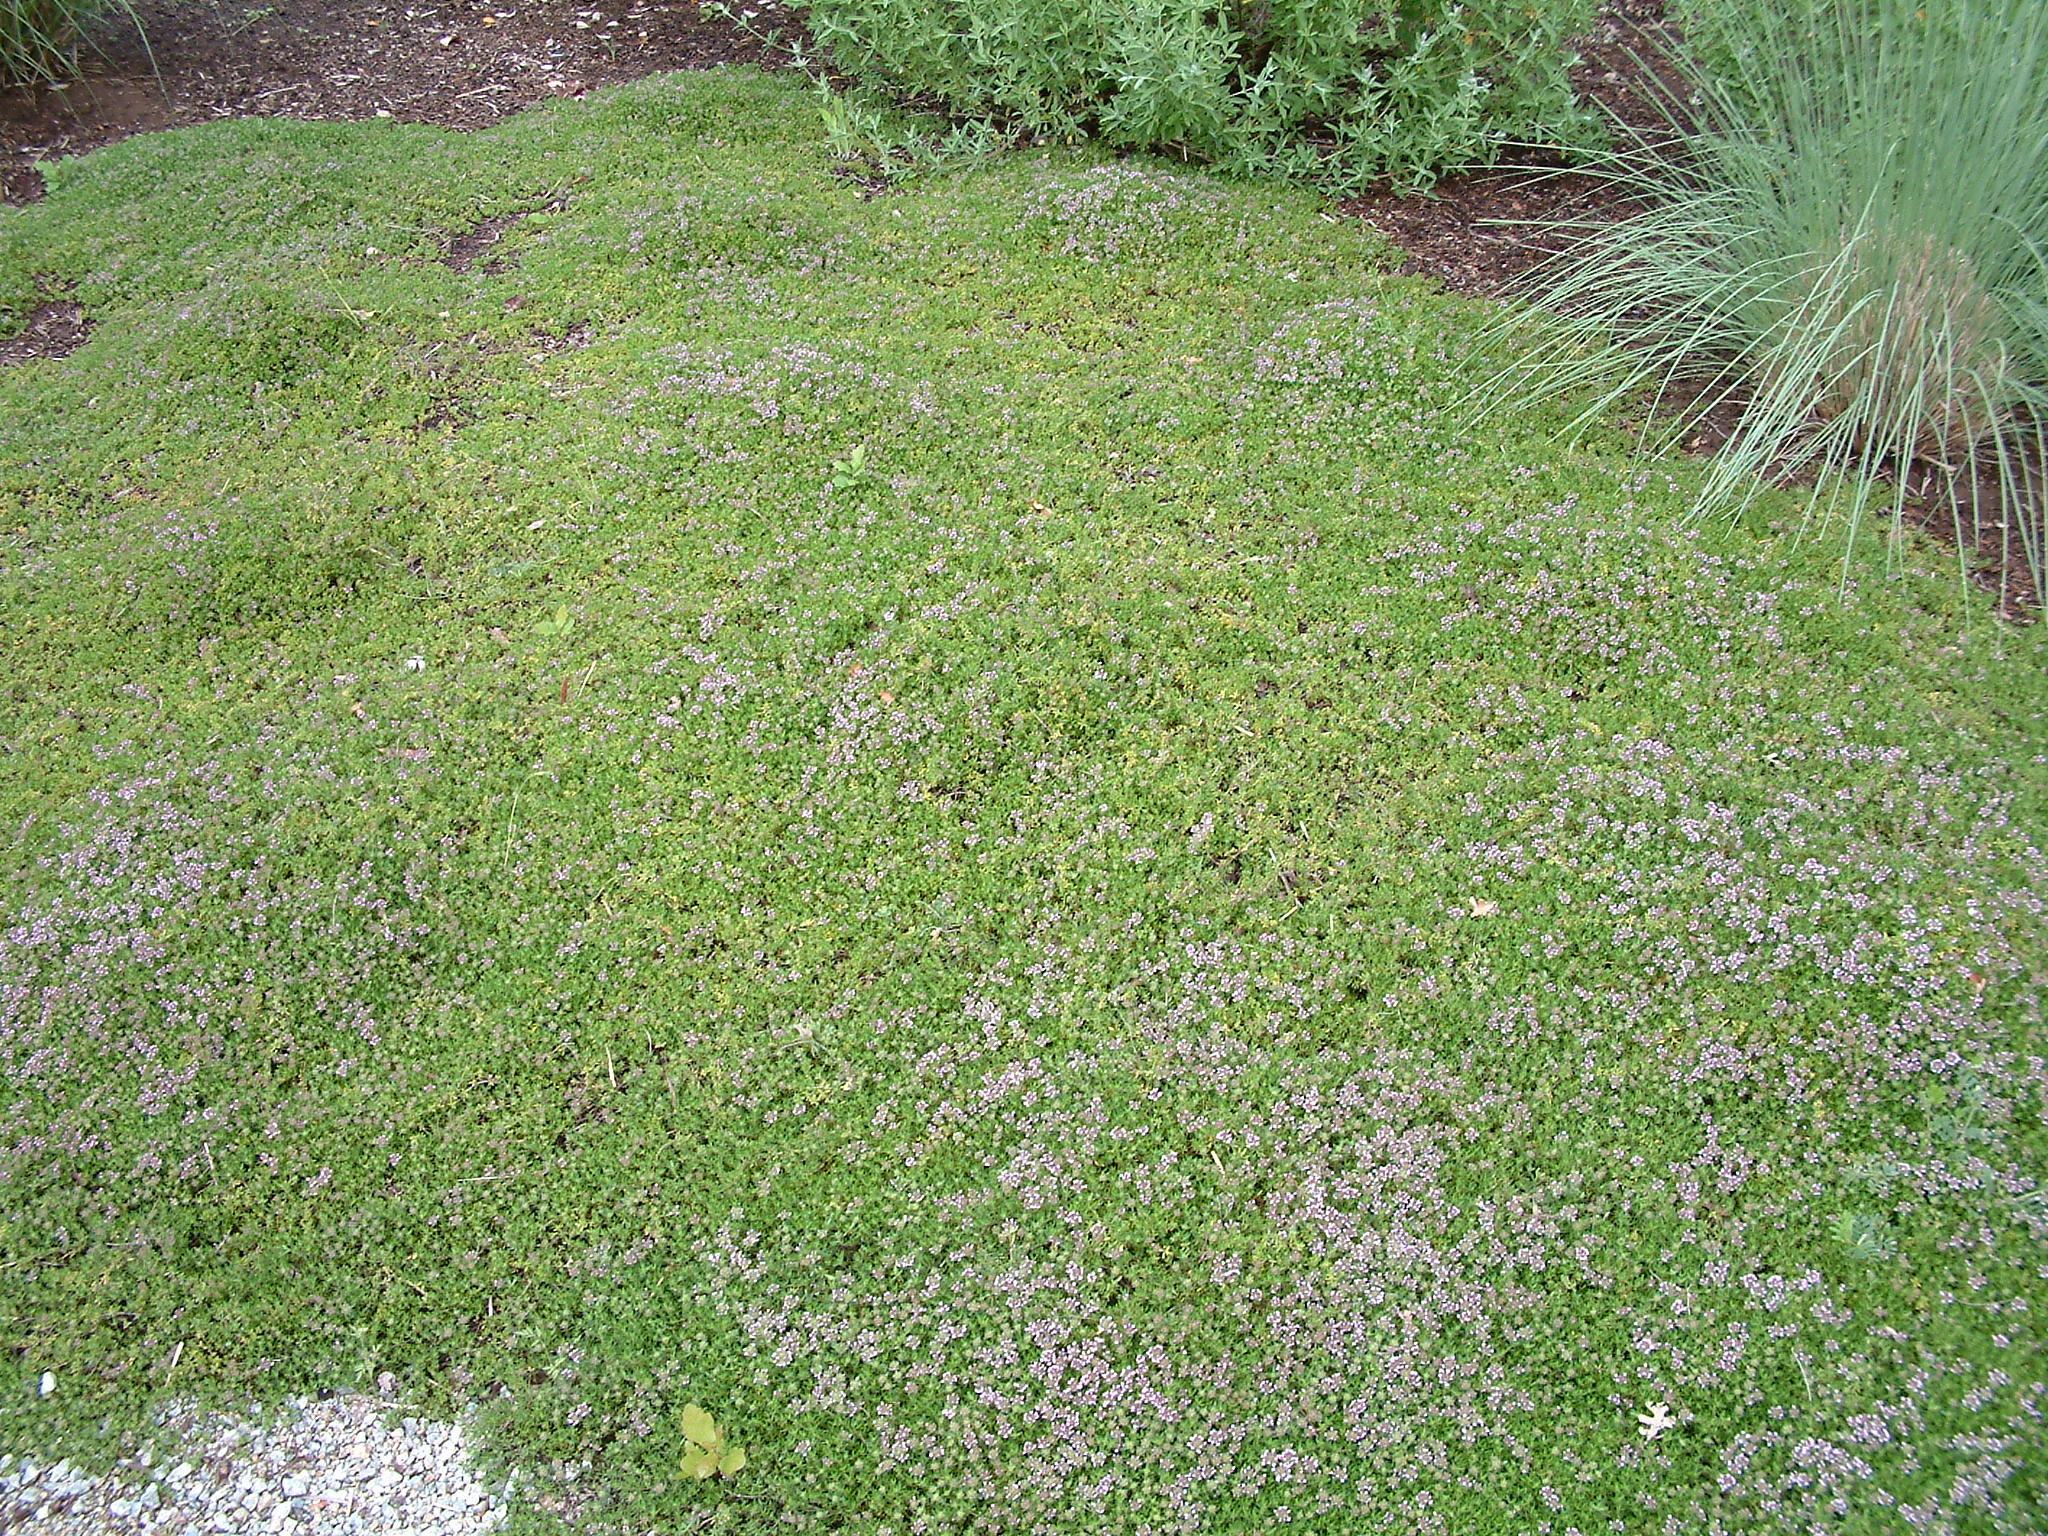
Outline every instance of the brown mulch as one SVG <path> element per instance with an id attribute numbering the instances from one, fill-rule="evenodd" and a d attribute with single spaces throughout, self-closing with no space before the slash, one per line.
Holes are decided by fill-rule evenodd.
<path id="1" fill-rule="evenodd" d="M 571 0 L 456 0 L 410 5 L 378 0 L 275 0 L 136 0 L 132 22 L 119 12 L 82 57 L 84 78 L 65 89 L 0 93 L 0 202 L 23 203 L 41 196 L 40 160 L 81 153 L 133 133 L 245 115 L 351 120 L 379 116 L 460 129 L 484 128 L 529 105 L 667 71 L 732 63 L 776 64 L 761 42 L 687 0 L 635 0 L 579 6 Z M 775 4 L 749 0 L 765 25 L 778 15 Z"/>
<path id="2" fill-rule="evenodd" d="M 1610 187 L 1598 179 L 1545 166 L 1511 165 L 1464 173 L 1442 181 L 1431 196 L 1400 196 L 1387 192 L 1346 199 L 1337 208 L 1384 233 L 1404 253 L 1400 273 L 1431 277 L 1453 292 L 1477 296 L 1499 296 L 1568 243 L 1566 235 L 1545 226 L 1556 220 L 1595 221 L 1620 216 L 1623 206 Z"/>
<path id="3" fill-rule="evenodd" d="M 1451 291 L 1476 296 L 1501 297 L 1569 243 L 1569 235 L 1549 226 L 1561 221 L 1590 225 L 1626 216 L 1633 207 L 1601 178 L 1567 172 L 1554 156 L 1532 156 L 1516 162 L 1445 178 L 1430 196 L 1405 197 L 1386 192 L 1348 199 L 1337 206 L 1388 236 L 1404 252 L 1403 273 L 1434 278 Z M 1572 76 L 1580 95 L 1631 128 L 1653 139 L 1668 131 L 1667 109 L 1650 72 L 1663 73 L 1666 92 L 1672 78 L 1656 64 L 1674 42 L 1662 0 L 1608 0 L 1593 35 L 1580 43 L 1581 61 Z"/>
<path id="4" fill-rule="evenodd" d="M 1973 586 L 1991 598 L 1999 615 L 2014 623 L 2036 623 L 2043 615 L 2042 594 L 2035 581 L 2021 533 L 2022 517 L 2041 527 L 2043 506 L 2048 504 L 2048 475 L 2037 461 L 2018 470 L 2020 507 L 2011 506 L 1996 470 L 1980 466 L 1972 473 L 1952 473 L 1919 465 L 1906 481 L 1905 522 L 1950 548 L 1962 550 Z"/>

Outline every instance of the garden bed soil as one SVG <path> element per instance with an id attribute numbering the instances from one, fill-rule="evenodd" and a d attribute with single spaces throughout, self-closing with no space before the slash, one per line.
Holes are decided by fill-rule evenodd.
<path id="1" fill-rule="evenodd" d="M 66 88 L 0 94 L 0 200 L 21 203 L 42 193 L 38 161 L 85 152 L 130 134 L 245 115 L 351 120 L 380 116 L 459 129 L 485 128 L 530 105 L 668 71 L 732 63 L 778 63 L 760 41 L 687 0 L 637 0 L 584 7 L 565 0 L 450 0 L 410 5 L 381 0 L 276 0 L 136 0 L 132 19 L 117 11 L 81 58 L 83 78 Z M 776 11 L 772 0 L 748 0 L 768 21 Z"/>
<path id="2" fill-rule="evenodd" d="M 1559 225 L 1594 225 L 1624 216 L 1633 207 L 1601 178 L 1568 172 L 1557 158 L 1540 154 L 1444 179 L 1429 196 L 1402 196 L 1386 191 L 1344 200 L 1337 209 L 1375 227 L 1405 253 L 1401 272 L 1433 278 L 1452 291 L 1481 297 L 1502 297 L 1568 244 L 1571 233 Z M 1661 0 L 1608 0 L 1592 36 L 1582 41 L 1573 80 L 1581 96 L 1637 131 L 1652 136 L 1667 128 L 1668 75 L 1661 91 L 1652 72 L 1674 39 Z"/>

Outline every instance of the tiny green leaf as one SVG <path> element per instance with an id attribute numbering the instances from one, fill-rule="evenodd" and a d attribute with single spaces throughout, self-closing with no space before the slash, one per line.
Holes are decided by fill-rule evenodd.
<path id="1" fill-rule="evenodd" d="M 735 1445 L 726 1450 L 719 1462 L 718 1469 L 721 1476 L 732 1477 L 744 1469 L 747 1463 L 746 1453 L 743 1448 Z"/>

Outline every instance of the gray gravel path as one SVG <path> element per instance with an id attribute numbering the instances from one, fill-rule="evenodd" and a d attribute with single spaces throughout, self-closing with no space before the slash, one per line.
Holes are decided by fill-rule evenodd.
<path id="1" fill-rule="evenodd" d="M 469 1465 L 463 1425 L 407 1416 L 388 1428 L 383 1420 L 397 1405 L 360 1395 L 320 1400 L 296 1399 L 272 1424 L 169 1409 L 162 1419 L 180 1447 L 169 1455 L 144 1452 L 103 1477 L 92 1478 L 62 1462 L 44 1465 L 13 1456 L 0 1456 L 0 1531 L 26 1531 L 41 1536 L 173 1535 L 266 1536 L 482 1536 L 504 1521 L 509 1484 L 488 1489 Z"/>

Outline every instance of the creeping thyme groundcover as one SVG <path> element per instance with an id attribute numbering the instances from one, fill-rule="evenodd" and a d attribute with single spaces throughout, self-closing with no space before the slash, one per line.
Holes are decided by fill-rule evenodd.
<path id="1" fill-rule="evenodd" d="M 404 125 L 242 122 L 133 140 L 50 168 L 48 202 L 0 214 L 0 314 L 67 289 L 96 325 L 81 352 L 0 372 L 5 914 L 0 919 L 0 1435 L 93 1461 L 170 1396 L 246 1404 L 391 1373 L 428 1408 L 476 1403 L 499 1455 L 534 1472 L 531 1528 L 1101 1532 L 2024 1531 L 2042 1518 L 2044 1393 L 2043 640 L 1965 609 L 1945 557 L 1802 547 L 1792 500 L 1758 502 L 1746 524 L 1688 524 L 1696 468 L 1552 441 L 1537 413 L 1471 432 L 1453 407 L 1485 373 L 1480 309 L 1393 275 L 1384 249 L 1301 194 L 1071 150 L 1021 153 L 876 199 L 833 177 L 801 89 L 723 70 L 547 108 L 468 139 Z M 482 220 L 504 236 L 473 265 L 445 253 Z"/>

